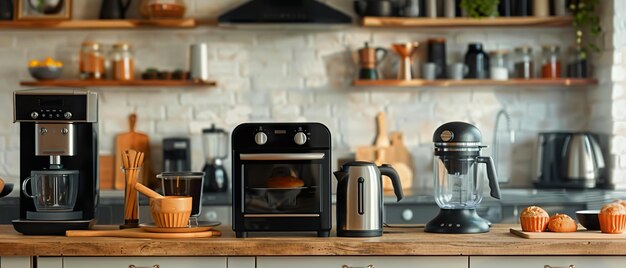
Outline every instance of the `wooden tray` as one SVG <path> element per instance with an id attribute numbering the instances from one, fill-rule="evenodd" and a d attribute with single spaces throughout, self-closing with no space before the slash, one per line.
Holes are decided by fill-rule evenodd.
<path id="1" fill-rule="evenodd" d="M 576 232 L 563 233 L 551 232 L 525 232 L 520 229 L 522 228 L 510 228 L 510 233 L 523 238 L 530 239 L 578 239 L 582 240 L 609 239 L 626 239 L 626 233 L 618 234 L 610 234 L 602 233 L 599 231 L 588 231 L 585 229 L 580 229 Z"/>
<path id="2" fill-rule="evenodd" d="M 203 238 L 207 238 L 221 235 L 220 231 L 214 230 L 206 231 L 202 232 L 184 233 L 158 233 L 148 232 L 143 230 L 139 228 L 132 228 L 134 229 L 112 230 L 70 230 L 66 231 L 66 236 L 71 237 L 115 237 L 138 238 Z"/>

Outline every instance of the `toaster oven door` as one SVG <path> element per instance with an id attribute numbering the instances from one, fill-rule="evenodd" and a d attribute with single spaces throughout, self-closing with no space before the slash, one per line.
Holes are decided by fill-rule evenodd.
<path id="1" fill-rule="evenodd" d="M 322 185 L 330 182 L 328 177 L 329 167 L 325 164 L 327 154 L 320 152 L 312 152 L 310 153 L 282 153 L 240 154 L 241 166 L 241 178 L 242 182 L 241 192 L 244 217 L 269 217 L 273 216 L 316 217 L 322 212 Z"/>

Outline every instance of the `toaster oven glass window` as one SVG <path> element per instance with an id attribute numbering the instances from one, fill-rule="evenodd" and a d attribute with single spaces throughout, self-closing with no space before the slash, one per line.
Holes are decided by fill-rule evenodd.
<path id="1" fill-rule="evenodd" d="M 278 213 L 282 214 L 287 213 L 319 213 L 321 210 L 320 194 L 321 188 L 320 189 L 321 178 L 323 173 L 322 164 L 315 161 L 282 161 L 278 163 L 274 161 L 256 161 L 252 163 L 247 163 L 242 166 L 242 170 L 244 182 L 244 213 L 260 213 L 267 214 Z"/>

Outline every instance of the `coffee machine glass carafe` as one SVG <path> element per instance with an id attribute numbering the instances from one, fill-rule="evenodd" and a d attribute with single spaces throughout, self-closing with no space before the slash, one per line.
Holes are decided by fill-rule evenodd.
<path id="1" fill-rule="evenodd" d="M 204 187 L 203 186 L 204 192 L 223 192 L 227 191 L 229 186 L 228 179 L 223 163 L 228 154 L 228 134 L 222 129 L 217 128 L 213 125 L 211 128 L 203 129 L 203 144 L 206 161 L 203 170 L 205 174 Z"/>
<path id="2" fill-rule="evenodd" d="M 433 139 L 435 146 L 434 154 L 435 192 L 435 201 L 441 209 L 439 215 L 428 223 L 425 228 L 425 232 L 448 233 L 480 233 L 489 231 L 489 223 L 477 215 L 475 209 L 482 200 L 483 176 L 479 169 L 480 164 L 486 164 L 487 174 L 492 197 L 499 199 L 500 193 L 495 170 L 495 166 L 491 157 L 480 156 L 480 150 L 486 146 L 481 145 L 481 133 L 475 126 L 462 122 L 450 122 L 439 127 L 435 132 Z"/>
<path id="3" fill-rule="evenodd" d="M 31 176 L 22 182 L 22 190 L 25 195 L 33 199 L 35 205 L 36 211 L 40 212 L 45 211 L 72 211 L 76 202 L 79 179 L 79 172 L 76 170 L 41 170 L 37 171 L 31 171 Z M 31 193 L 27 192 L 29 188 Z M 30 188 L 28 186 L 30 181 Z"/>

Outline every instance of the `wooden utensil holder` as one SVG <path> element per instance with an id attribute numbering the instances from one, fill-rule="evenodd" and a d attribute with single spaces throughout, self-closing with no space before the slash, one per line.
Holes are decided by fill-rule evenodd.
<path id="1" fill-rule="evenodd" d="M 125 195 L 124 224 L 119 226 L 121 229 L 132 228 L 139 228 L 138 209 L 138 195 L 135 189 L 135 184 L 136 184 L 141 172 L 141 168 L 139 167 L 137 168 L 121 168 L 124 174 L 125 182 Z"/>

